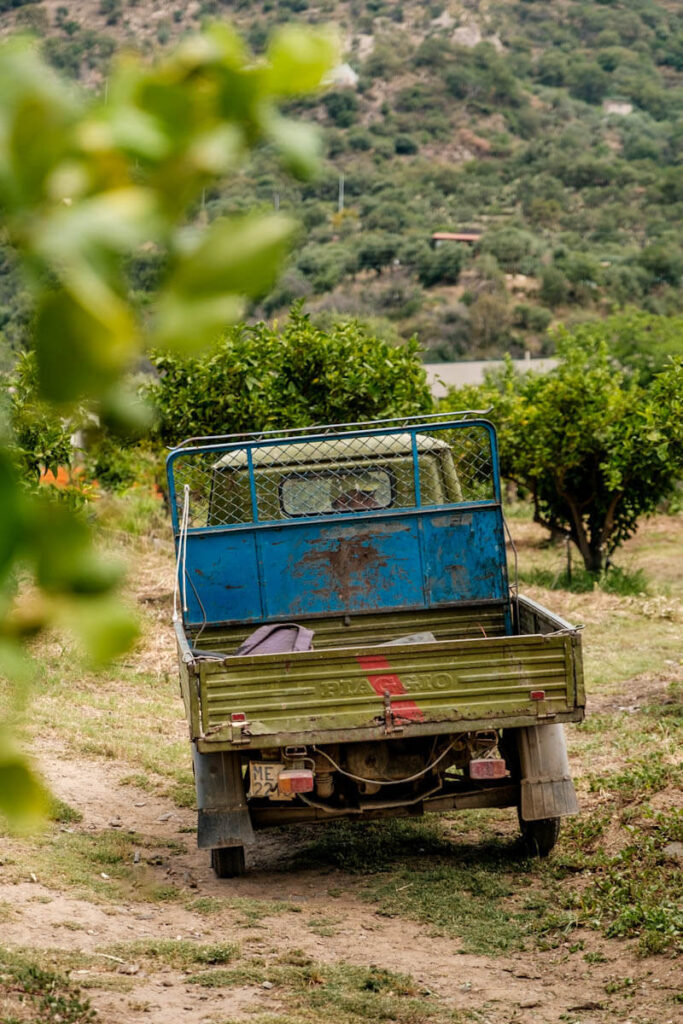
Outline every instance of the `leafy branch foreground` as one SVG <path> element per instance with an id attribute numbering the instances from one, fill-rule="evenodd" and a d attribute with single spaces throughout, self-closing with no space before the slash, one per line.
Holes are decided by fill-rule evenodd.
<path id="1" fill-rule="evenodd" d="M 239 317 L 246 300 L 269 288 L 294 225 L 278 214 L 216 219 L 205 231 L 187 224 L 187 211 L 206 185 L 235 171 L 255 145 L 268 142 L 290 169 L 304 176 L 315 166 L 316 138 L 313 129 L 284 119 L 277 111 L 278 101 L 315 89 L 335 61 L 335 42 L 325 33 L 283 27 L 273 36 L 264 59 L 256 60 L 228 27 L 215 25 L 202 35 L 185 40 L 174 55 L 151 67 L 132 57 L 121 58 L 112 71 L 106 101 L 71 86 L 54 74 L 30 40 L 11 40 L 0 47 L 0 205 L 3 226 L 18 255 L 35 306 L 33 345 L 40 396 L 66 413 L 82 400 L 96 404 L 104 423 L 130 427 L 135 415 L 122 381 L 142 351 L 153 345 L 192 351 Z M 0 446 L 0 674 L 12 680 L 17 705 L 31 669 L 23 643 L 49 625 L 76 627 L 93 660 L 100 663 L 128 647 L 136 635 L 135 621 L 110 596 L 122 572 L 102 561 L 93 549 L 89 529 L 73 515 L 21 486 L 15 452 L 5 427 Z M 47 807 L 45 793 L 14 744 L 10 722 L 0 723 L 0 811 L 16 824 L 33 822 Z M 161 247 L 168 255 L 153 316 L 146 324 L 128 297 L 124 260 L 142 245 Z"/>

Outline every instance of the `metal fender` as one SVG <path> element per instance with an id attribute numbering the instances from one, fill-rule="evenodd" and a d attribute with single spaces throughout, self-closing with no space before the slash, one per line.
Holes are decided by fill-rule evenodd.
<path id="1" fill-rule="evenodd" d="M 569 815 L 578 813 L 579 807 L 570 772 L 563 724 L 549 724 L 541 726 L 522 727 L 516 730 L 521 773 L 521 796 L 520 813 L 523 821 L 532 821 Z"/>
<path id="2" fill-rule="evenodd" d="M 197 840 L 199 848 L 215 848 L 244 845 L 255 841 L 245 794 L 239 755 L 228 752 L 199 753 L 193 744 L 193 763 L 197 796 L 198 818 Z"/>

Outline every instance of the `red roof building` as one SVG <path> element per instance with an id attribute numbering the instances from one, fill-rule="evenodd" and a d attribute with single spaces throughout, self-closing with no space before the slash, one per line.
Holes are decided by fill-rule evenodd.
<path id="1" fill-rule="evenodd" d="M 475 233 L 434 232 L 431 237 L 432 244 L 435 245 L 441 242 L 458 242 L 472 245 L 478 242 L 482 234 Z"/>

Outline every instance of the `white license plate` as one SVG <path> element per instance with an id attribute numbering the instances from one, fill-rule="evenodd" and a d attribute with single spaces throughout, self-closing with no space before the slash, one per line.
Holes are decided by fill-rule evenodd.
<path id="1" fill-rule="evenodd" d="M 284 764 L 276 762 L 261 762 L 251 761 L 249 766 L 250 778 L 249 798 L 261 798 L 282 799 L 277 789 L 279 773 L 285 768 Z"/>

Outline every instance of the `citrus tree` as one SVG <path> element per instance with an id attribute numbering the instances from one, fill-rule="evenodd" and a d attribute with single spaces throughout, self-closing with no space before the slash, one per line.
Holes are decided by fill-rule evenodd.
<path id="1" fill-rule="evenodd" d="M 639 519 L 653 511 L 672 491 L 683 472 L 683 358 L 674 359 L 645 386 L 614 363 L 605 340 L 610 326 L 603 327 L 604 335 L 599 341 L 597 324 L 587 336 L 580 328 L 575 334 L 561 328 L 557 333 L 559 364 L 551 373 L 516 375 L 510 362 L 503 374 L 490 375 L 483 386 L 451 390 L 445 402 L 446 408 L 491 407 L 490 417 L 498 429 L 502 474 L 531 493 L 537 522 L 555 532 L 564 533 L 577 545 L 588 572 L 601 573 L 614 550 L 636 531 Z"/>
<path id="2" fill-rule="evenodd" d="M 375 337 L 357 322 L 335 324 L 328 331 L 318 328 L 296 307 L 280 332 L 261 323 L 251 327 L 239 326 L 232 328 L 218 345 L 204 355 L 187 358 L 166 352 L 152 357 L 160 377 L 147 389 L 157 413 L 157 428 L 163 441 L 171 444 L 188 435 L 233 433 L 246 430 L 301 426 L 408 415 L 431 411 L 432 401 L 424 370 L 418 358 L 417 341 L 394 347 Z"/>
<path id="3" fill-rule="evenodd" d="M 283 27 L 273 36 L 264 58 L 257 61 L 228 26 L 215 25 L 154 66 L 128 55 L 115 63 L 105 98 L 79 91 L 52 72 L 32 39 L 13 39 L 0 46 L 0 215 L 5 234 L 16 249 L 34 304 L 32 344 L 40 399 L 65 415 L 85 399 L 110 426 L 130 425 L 136 413 L 121 381 L 148 346 L 190 353 L 239 318 L 247 300 L 268 290 L 295 225 L 278 214 L 221 218 L 202 228 L 188 221 L 187 212 L 208 184 L 235 172 L 256 144 L 267 143 L 293 173 L 305 175 L 314 170 L 318 143 L 312 129 L 281 116 L 277 102 L 316 88 L 335 61 L 335 41 L 325 33 Z M 77 633 L 95 664 L 118 655 L 135 637 L 135 623 L 111 595 L 121 575 L 120 567 L 103 561 L 94 549 L 87 525 L 64 505 L 48 501 L 38 489 L 21 486 L 15 443 L 6 424 L 0 442 L 0 672 L 8 681 L 8 710 L 0 729 L 0 809 L 15 825 L 32 821 L 44 806 L 45 792 L 15 743 L 12 710 L 20 705 L 31 670 L 25 641 L 50 626 L 65 625 Z M 129 300 L 124 269 L 126 258 L 141 248 L 163 250 L 165 269 L 151 316 L 144 321 Z"/>

